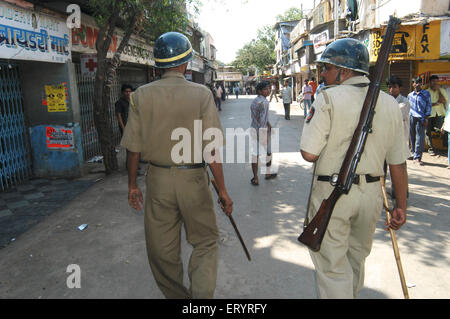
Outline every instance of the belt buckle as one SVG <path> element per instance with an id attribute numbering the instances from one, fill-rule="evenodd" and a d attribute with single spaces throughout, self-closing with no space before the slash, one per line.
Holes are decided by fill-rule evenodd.
<path id="1" fill-rule="evenodd" d="M 340 174 L 335 173 L 331 175 L 330 178 L 330 183 L 332 186 L 336 186 L 338 181 L 339 175 Z"/>

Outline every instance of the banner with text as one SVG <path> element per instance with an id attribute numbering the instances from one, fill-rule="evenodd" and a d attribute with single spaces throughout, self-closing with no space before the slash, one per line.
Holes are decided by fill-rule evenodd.
<path id="1" fill-rule="evenodd" d="M 7 59 L 40 61 L 47 62 L 64 63 L 71 60 L 71 56 L 69 30 L 65 20 L 52 16 L 13 6 L 0 0 L 0 58 Z"/>
<path id="2" fill-rule="evenodd" d="M 423 25 L 401 25 L 395 34 L 393 45 L 393 50 L 390 56 L 390 60 L 428 60 L 439 59 L 441 46 L 441 22 L 437 20 Z M 382 37 L 385 33 L 385 29 L 372 30 L 370 44 L 370 62 L 376 62 L 382 43 Z"/>

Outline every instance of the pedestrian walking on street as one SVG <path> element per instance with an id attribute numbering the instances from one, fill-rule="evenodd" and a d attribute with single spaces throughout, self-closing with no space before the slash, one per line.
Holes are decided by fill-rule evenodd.
<path id="1" fill-rule="evenodd" d="M 227 94 L 225 89 L 223 85 L 224 84 L 219 84 L 221 88 L 222 92 L 222 98 L 221 96 L 222 101 L 226 101 L 226 98 Z"/>
<path id="2" fill-rule="evenodd" d="M 278 104 L 277 90 L 277 86 L 275 82 L 273 82 L 271 86 L 270 98 L 269 103 L 271 102 L 273 97 L 275 96 L 277 102 Z"/>
<path id="3" fill-rule="evenodd" d="M 304 80 L 304 85 L 302 89 L 303 98 L 304 108 L 304 117 L 306 120 L 307 115 L 309 112 L 311 108 L 312 102 L 311 103 L 312 91 L 313 91 L 311 86 L 308 83 L 308 79 Z"/>
<path id="4" fill-rule="evenodd" d="M 209 185 L 205 161 L 209 163 L 210 168 L 218 187 L 222 210 L 231 217 L 233 203 L 226 190 L 221 161 L 212 160 L 217 152 L 213 150 L 208 158 L 198 159 L 196 154 L 202 154 L 206 146 L 204 141 L 188 144 L 195 145 L 190 159 L 174 159 L 173 148 L 180 143 L 171 139 L 174 131 L 181 128 L 188 131 L 190 139 L 195 138 L 196 121 L 201 121 L 201 130 L 215 129 L 222 131 L 213 95 L 207 87 L 186 80 L 184 76 L 188 63 L 195 55 L 188 38 L 178 32 L 170 32 L 162 35 L 155 41 L 154 52 L 156 67 L 165 70 L 162 79 L 140 87 L 131 96 L 129 118 L 121 144 L 130 151 L 128 197 L 129 204 L 134 208 L 140 210 L 143 204 L 143 196 L 136 182 L 136 172 L 140 153 L 150 164 L 146 180 L 145 213 L 145 234 L 149 263 L 157 284 L 166 298 L 179 299 L 204 298 L 212 298 L 215 290 L 218 264 L 218 232 L 212 195 Z M 185 227 L 187 241 L 193 246 L 188 272 L 190 283 L 189 290 L 183 284 L 183 265 L 180 255 L 181 224 Z"/>
<path id="5" fill-rule="evenodd" d="M 219 111 L 223 111 L 222 110 L 221 106 L 222 98 L 223 91 L 221 87 L 217 82 L 215 89 L 216 87 L 216 93 L 215 97 L 217 106 Z"/>
<path id="6" fill-rule="evenodd" d="M 270 94 L 270 83 L 263 81 L 258 83 L 256 89 L 258 96 L 253 100 L 250 108 L 251 112 L 251 129 L 252 127 L 250 138 L 251 139 L 252 165 L 253 178 L 251 180 L 251 184 L 255 186 L 259 186 L 258 171 L 258 165 L 259 157 L 267 155 L 267 160 L 264 164 L 269 167 L 265 175 L 265 179 L 273 179 L 278 175 L 274 173 L 270 173 L 271 159 L 271 155 L 268 151 L 269 136 L 272 127 L 269 121 L 269 102 L 267 98 Z"/>
<path id="7" fill-rule="evenodd" d="M 428 118 L 430 115 L 432 106 L 430 93 L 426 90 L 422 89 L 422 77 L 413 78 L 413 85 L 414 91 L 407 96 L 411 106 L 410 111 L 410 142 L 413 154 L 412 158 L 417 164 L 423 165 L 422 158 L 425 140 L 425 130 L 428 124 Z"/>
<path id="8" fill-rule="evenodd" d="M 236 95 L 236 99 L 238 99 L 240 89 L 238 85 L 237 84 L 234 88 L 234 94 Z"/>
<path id="9" fill-rule="evenodd" d="M 315 93 L 317 89 L 318 85 L 318 84 L 315 79 L 315 77 L 313 77 L 312 76 L 311 81 L 308 82 L 308 85 L 311 86 L 312 89 L 311 102 L 314 103 L 315 97 Z"/>
<path id="10" fill-rule="evenodd" d="M 373 123 L 373 130 L 366 142 L 362 156 L 356 171 L 357 175 L 348 194 L 340 197 L 335 206 L 319 251 L 309 251 L 315 267 L 317 290 L 320 298 L 356 298 L 364 283 L 364 263 L 371 251 L 374 232 L 382 211 L 383 200 L 380 179 L 383 174 L 383 166 L 385 159 L 389 165 L 392 181 L 395 186 L 397 207 L 393 211 L 393 217 L 389 227 L 397 230 L 406 222 L 406 199 L 407 179 L 405 146 L 402 127 L 402 116 L 396 101 L 386 93 L 380 91 Z M 367 77 L 369 73 L 369 54 L 367 48 L 357 40 L 348 38 L 335 41 L 326 48 L 318 62 L 322 69 L 321 75 L 330 88 L 325 87 L 320 91 L 304 125 L 300 146 L 302 156 L 306 161 L 315 163 L 315 170 L 305 226 L 317 213 L 324 199 L 328 198 L 334 189 L 334 176 L 338 175 L 358 123 L 370 81 Z"/>
<path id="11" fill-rule="evenodd" d="M 426 90 L 430 93 L 432 108 L 431 113 L 428 119 L 428 124 L 426 130 L 426 137 L 425 135 L 426 142 L 429 147 L 428 152 L 431 156 L 435 156 L 437 152 L 432 142 L 433 140 L 432 132 L 440 132 L 443 125 L 446 113 L 446 106 L 448 102 L 448 96 L 446 90 L 440 88 L 439 81 L 439 77 L 436 75 L 432 75 L 430 78 L 430 88 Z M 444 139 L 444 146 L 445 142 L 446 137 Z"/>
<path id="12" fill-rule="evenodd" d="M 283 105 L 284 105 L 285 113 L 285 118 L 286 120 L 290 120 L 290 106 L 292 102 L 291 89 L 289 86 L 289 85 L 288 81 L 285 81 L 284 86 L 282 93 Z"/>

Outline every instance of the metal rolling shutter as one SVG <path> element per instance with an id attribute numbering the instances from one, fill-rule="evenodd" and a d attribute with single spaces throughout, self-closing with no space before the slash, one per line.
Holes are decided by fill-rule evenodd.
<path id="1" fill-rule="evenodd" d="M 390 67 L 390 71 L 389 74 L 391 75 L 395 75 L 400 78 L 403 84 L 403 86 L 401 89 L 401 94 L 406 97 L 412 90 L 411 82 L 412 80 L 412 65 L 411 61 L 398 61 L 400 62 L 395 62 L 391 63 Z"/>

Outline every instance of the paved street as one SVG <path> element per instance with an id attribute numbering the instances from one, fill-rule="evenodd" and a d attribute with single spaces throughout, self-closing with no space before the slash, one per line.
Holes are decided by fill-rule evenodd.
<path id="1" fill-rule="evenodd" d="M 127 175 L 123 168 L 118 174 L 98 180 L 72 201 L 43 219 L 0 250 L 0 298 L 163 298 L 153 279 L 148 264 L 144 241 L 143 214 L 127 207 Z M 296 241 L 304 219 L 311 178 L 311 165 L 302 159 L 299 152 L 300 135 L 303 124 L 303 111 L 296 105 L 292 106 L 291 121 L 284 120 L 283 104 L 272 102 L 270 115 L 273 126 L 280 128 L 280 152 L 274 156 L 280 167 L 278 178 L 267 181 L 261 178 L 259 187 L 250 185 L 251 169 L 250 164 L 225 164 L 224 168 L 227 187 L 234 202 L 234 218 L 252 256 L 252 261 L 248 262 L 228 218 L 217 208 L 217 219 L 220 231 L 220 251 L 216 298 L 287 298 L 292 299 L 315 298 L 313 266 L 306 248 Z M 408 161 L 409 181 L 408 222 L 397 234 L 406 280 L 411 287 L 409 291 L 411 298 L 450 298 L 450 247 L 449 242 L 450 220 L 449 170 L 435 160 L 424 157 L 425 166 L 418 166 Z M 375 235 L 373 250 L 366 263 L 366 284 L 359 298 L 403 298 L 389 234 L 383 230 L 383 220 L 380 220 Z M 248 128 L 250 124 L 250 103 L 253 96 L 237 99 L 232 97 L 224 103 L 220 116 L 224 128 Z M 65 283 L 69 274 L 66 270 L 71 263 L 81 267 L 81 288 L 69 289 Z M 190 248 L 183 239 L 183 260 L 187 266 Z M 3 225 L 3 218 L 9 218 L 12 213 L 0 218 L 0 230 Z M 81 224 L 89 224 L 84 231 L 77 230 Z M 144 177 L 140 176 L 139 183 L 144 189 Z M 123 165 L 124 150 L 120 151 L 119 156 Z"/>

